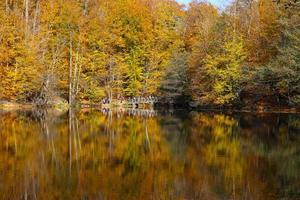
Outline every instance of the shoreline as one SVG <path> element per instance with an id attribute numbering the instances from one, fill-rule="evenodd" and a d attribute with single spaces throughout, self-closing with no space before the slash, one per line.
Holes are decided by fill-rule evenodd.
<path id="1" fill-rule="evenodd" d="M 300 114 L 300 107 L 277 106 L 272 108 L 269 106 L 263 107 L 257 106 L 259 107 L 250 107 L 252 108 L 246 107 L 224 106 L 220 107 L 206 106 L 191 107 L 191 106 L 170 108 L 166 106 L 159 106 L 152 109 L 159 110 L 163 109 L 170 110 L 182 110 L 182 109 L 190 111 L 219 112 L 229 112 L 252 113 L 291 113 Z M 39 106 L 33 103 L 27 103 L 5 102 L 0 102 L 0 110 L 5 111 L 16 111 L 25 110 L 40 109 L 38 108 L 45 109 L 53 109 L 68 110 L 69 106 L 67 105 L 61 106 L 61 104 L 57 104 L 44 106 Z M 112 109 L 133 108 L 128 106 L 113 104 L 81 104 L 75 108 L 84 109 L 88 108 L 101 109 Z M 138 109 L 146 109 L 144 108 L 135 108 Z"/>

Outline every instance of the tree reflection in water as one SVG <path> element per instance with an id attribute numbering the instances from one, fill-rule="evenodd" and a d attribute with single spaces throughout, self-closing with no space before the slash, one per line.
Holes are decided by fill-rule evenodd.
<path id="1" fill-rule="evenodd" d="M 166 113 L 139 111 L 122 112 L 89 110 L 73 111 L 62 115 L 54 110 L 41 111 L 0 113 L 0 199 L 108 199 L 112 200 L 127 199 L 161 200 L 178 199 L 296 199 L 300 199 L 300 116 L 291 114 L 232 114 L 185 112 Z"/>

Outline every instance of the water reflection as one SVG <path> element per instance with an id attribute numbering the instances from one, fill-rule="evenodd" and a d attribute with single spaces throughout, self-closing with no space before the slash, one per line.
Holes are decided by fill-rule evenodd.
<path id="1" fill-rule="evenodd" d="M 109 111 L 85 110 L 62 114 L 52 110 L 44 111 L 16 112 L 0 113 L 0 199 L 83 199 L 136 200 L 141 199 L 148 200 L 191 199 L 300 199 L 300 116 L 289 114 L 244 114 L 188 113 L 180 111 L 172 113 L 167 113 L 140 111 L 121 111 L 115 112 Z"/>

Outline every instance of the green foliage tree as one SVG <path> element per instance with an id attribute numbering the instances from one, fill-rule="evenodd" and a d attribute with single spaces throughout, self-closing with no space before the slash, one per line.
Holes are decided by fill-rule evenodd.
<path id="1" fill-rule="evenodd" d="M 239 93 L 241 89 L 240 85 L 242 77 L 242 70 L 243 64 L 245 60 L 245 53 L 243 49 L 243 41 L 241 37 L 233 33 L 233 35 L 229 35 L 229 33 L 225 39 L 225 42 L 221 49 L 219 49 L 211 54 L 208 55 L 205 61 L 205 66 L 207 70 L 207 75 L 209 80 L 213 80 L 213 84 L 211 90 L 212 93 L 207 94 L 202 98 L 206 101 L 212 102 L 216 104 L 222 104 L 220 105 L 229 104 L 235 102 L 239 97 Z"/>
<path id="2" fill-rule="evenodd" d="M 143 73 L 142 63 L 143 59 L 141 57 L 142 53 L 140 49 L 132 49 L 128 56 L 125 58 L 127 65 L 125 72 L 125 77 L 124 84 L 125 94 L 129 96 L 136 96 L 141 94 L 142 84 L 144 78 Z"/>

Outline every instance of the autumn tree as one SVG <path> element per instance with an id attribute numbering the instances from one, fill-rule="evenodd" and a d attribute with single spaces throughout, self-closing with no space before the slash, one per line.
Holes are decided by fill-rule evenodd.
<path id="1" fill-rule="evenodd" d="M 285 101 L 290 105 L 296 106 L 300 103 L 300 62 L 299 58 L 300 56 L 299 52 L 300 44 L 300 29 L 299 27 L 300 23 L 299 7 L 296 7 L 288 9 L 284 6 L 281 9 L 282 16 L 279 22 L 282 28 L 280 34 L 282 39 L 277 43 L 278 54 L 268 63 L 265 66 L 258 70 L 257 75 L 260 79 L 259 78 L 259 83 L 263 84 L 271 89 L 281 102 Z"/>
<path id="2" fill-rule="evenodd" d="M 243 41 L 241 37 L 235 34 L 231 35 L 227 35 L 225 38 L 225 42 L 222 47 L 222 48 L 212 54 L 209 54 L 205 61 L 205 65 L 207 72 L 208 79 L 212 80 L 213 83 L 212 88 L 212 93 L 206 94 L 203 97 L 204 101 L 212 102 L 216 104 L 221 104 L 221 105 L 233 103 L 239 98 L 239 94 L 241 90 L 242 70 L 245 58 L 245 55 L 243 47 Z"/>
<path id="3" fill-rule="evenodd" d="M 25 100 L 31 96 L 35 90 L 38 90 L 41 80 L 38 72 L 40 68 L 40 64 L 37 60 L 37 54 L 38 50 L 35 45 L 31 40 L 27 38 L 24 24 L 22 23 L 17 11 L 11 12 L 0 10 L 0 19 L 2 23 L 0 25 L 0 47 L 1 51 L 0 56 L 0 98 L 11 100 Z"/>
<path id="4" fill-rule="evenodd" d="M 195 101 L 199 101 L 199 99 L 205 91 L 207 87 L 206 86 L 209 80 L 205 80 L 205 75 L 206 71 L 204 68 L 204 61 L 209 51 L 216 46 L 216 43 L 220 42 L 218 32 L 215 31 L 215 27 L 219 26 L 221 31 L 224 27 L 218 21 L 219 16 L 218 11 L 214 6 L 210 4 L 197 1 L 193 1 L 189 6 L 190 6 L 189 10 L 187 11 L 185 25 L 186 23 L 186 28 L 184 36 L 184 40 L 186 48 L 189 53 L 188 58 L 188 66 L 189 88 L 192 97 Z"/>

